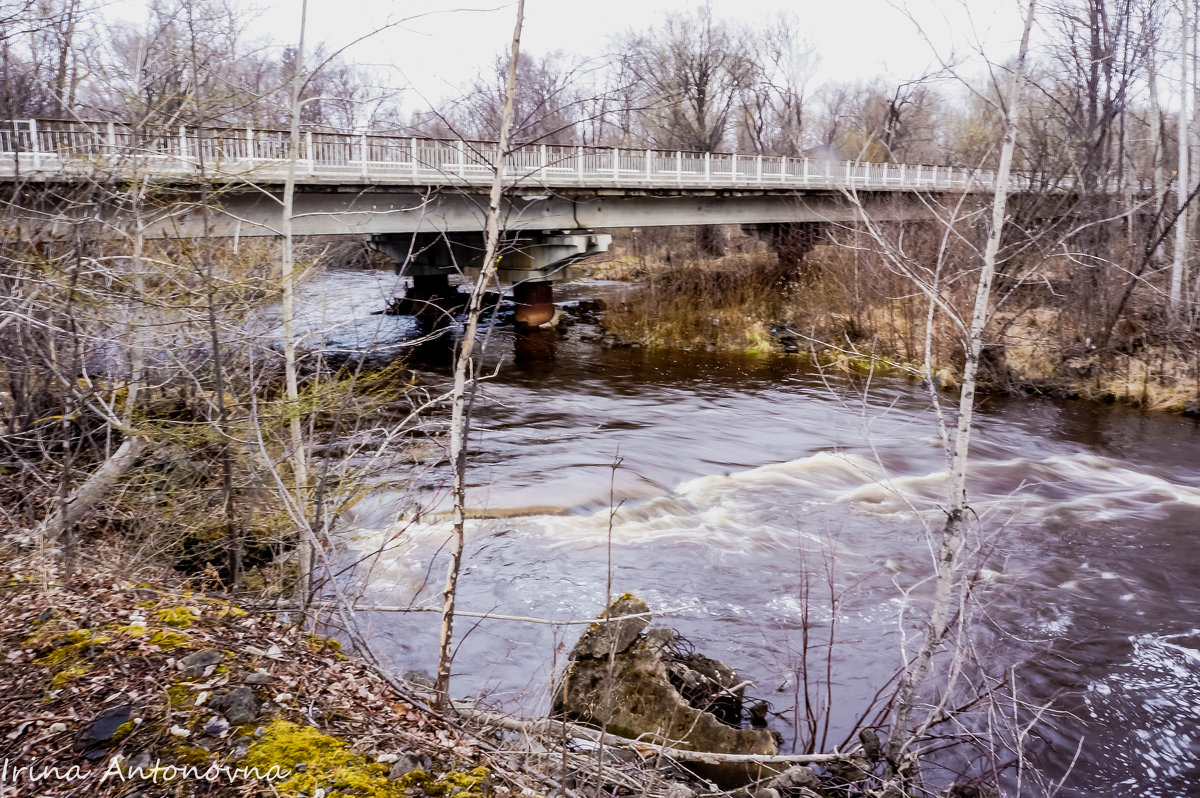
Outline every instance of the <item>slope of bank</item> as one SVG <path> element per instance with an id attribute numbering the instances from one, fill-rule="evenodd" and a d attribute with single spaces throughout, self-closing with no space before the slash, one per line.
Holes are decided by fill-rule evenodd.
<path id="1" fill-rule="evenodd" d="M 8 563 L 3 568 L 0 626 L 4 655 L 0 668 L 0 764 L 0 792 L 7 796 L 256 795 L 289 796 L 497 796 L 548 792 L 535 778 L 517 774 L 488 753 L 487 746 L 401 694 L 370 666 L 341 652 L 337 644 L 265 615 L 248 614 L 224 601 L 191 592 L 121 581 L 116 575 L 98 570 L 82 572 L 63 585 L 48 584 Z"/>
<path id="2" fill-rule="evenodd" d="M 630 282 L 640 287 L 607 313 L 602 323 L 616 345 L 636 344 L 654 348 L 792 355 L 840 371 L 887 371 L 923 376 L 929 300 L 910 286 L 867 281 L 844 262 L 855 254 L 825 245 L 813 253 L 814 271 L 800 279 L 788 274 L 775 255 L 764 251 L 742 252 L 718 258 L 641 258 L 636 264 L 626 259 L 603 265 L 601 275 Z M 992 320 L 981 366 L 981 383 L 989 390 L 1115 402 L 1151 410 L 1200 415 L 1200 348 L 1193 333 L 1163 331 L 1149 309 L 1120 320 L 1103 346 L 1081 327 L 1074 308 L 1033 295 L 1012 300 Z M 956 328 L 940 313 L 927 336 L 933 375 L 942 389 L 956 389 L 964 357 Z"/>

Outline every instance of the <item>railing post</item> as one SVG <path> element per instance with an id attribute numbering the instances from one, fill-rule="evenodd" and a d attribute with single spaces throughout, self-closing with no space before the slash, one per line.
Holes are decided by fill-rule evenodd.
<path id="1" fill-rule="evenodd" d="M 367 177 L 369 173 L 368 166 L 368 155 L 367 136 L 365 131 L 360 131 L 359 140 L 359 156 L 361 176 Z"/>
<path id="2" fill-rule="evenodd" d="M 902 163 L 900 166 L 900 171 L 899 178 L 901 186 L 905 185 L 906 175 L 906 164 Z"/>
<path id="3" fill-rule="evenodd" d="M 737 183 L 738 171 L 738 155 L 735 151 L 731 156 L 731 181 L 734 185 Z"/>
<path id="4" fill-rule="evenodd" d="M 762 168 L 763 157 L 761 153 L 758 153 L 756 160 L 756 174 L 757 182 L 761 184 L 763 179 L 763 175 Z"/>
<path id="5" fill-rule="evenodd" d="M 617 148 L 612 148 L 611 152 L 612 156 L 612 169 L 614 182 L 619 181 L 619 152 Z"/>
<path id="6" fill-rule="evenodd" d="M 803 182 L 806 187 L 809 181 L 809 160 L 806 156 L 803 159 L 803 166 L 802 170 L 803 174 Z"/>
<path id="7" fill-rule="evenodd" d="M 116 148 L 116 142 L 115 125 L 113 121 L 109 121 L 107 124 L 107 139 L 109 147 L 114 151 Z"/>
<path id="8" fill-rule="evenodd" d="M 932 176 L 931 181 L 934 188 L 938 187 L 937 186 L 938 170 L 938 166 L 935 164 L 932 168 Z"/>
<path id="9" fill-rule="evenodd" d="M 546 177 L 546 170 L 548 166 L 548 160 L 547 145 L 543 144 L 540 147 L 540 168 L 539 168 L 541 179 L 544 181 Z"/>
<path id="10" fill-rule="evenodd" d="M 35 171 L 40 169 L 40 145 L 38 139 L 38 132 L 36 119 L 29 119 L 30 139 L 30 149 L 32 157 L 32 166 Z"/>
<path id="11" fill-rule="evenodd" d="M 465 180 L 465 144 L 460 138 L 456 143 L 458 159 L 458 165 L 457 163 L 459 177 Z"/>
<path id="12" fill-rule="evenodd" d="M 682 185 L 682 151 L 676 151 L 676 170 L 677 184 Z"/>
<path id="13" fill-rule="evenodd" d="M 652 182 L 654 171 L 654 160 L 653 151 L 650 149 L 645 149 L 645 176 L 647 183 Z"/>
<path id="14" fill-rule="evenodd" d="M 305 132 L 305 149 L 307 157 L 308 168 L 308 172 L 311 177 L 315 172 L 315 162 L 314 147 L 313 132 L 310 130 Z"/>
<path id="15" fill-rule="evenodd" d="M 179 155 L 181 159 L 185 159 L 189 156 L 186 135 L 186 126 L 181 123 L 179 130 Z"/>
<path id="16" fill-rule="evenodd" d="M 411 175 L 414 182 L 416 182 L 419 174 L 418 155 L 418 149 L 416 137 L 412 137 L 410 140 L 410 149 Z"/>
<path id="17" fill-rule="evenodd" d="M 780 183 L 786 183 L 788 175 L 787 172 L 787 166 L 788 160 L 787 156 L 781 156 L 780 165 Z"/>
<path id="18" fill-rule="evenodd" d="M 851 164 L 850 160 L 847 160 L 845 166 L 845 184 L 848 188 L 851 184 Z"/>
<path id="19" fill-rule="evenodd" d="M 246 132 L 246 155 L 247 159 L 252 160 L 254 157 L 254 136 L 252 128 L 247 127 Z"/>
<path id="20" fill-rule="evenodd" d="M 711 153 L 707 151 L 704 155 L 704 180 L 707 187 L 711 182 Z"/>
<path id="21" fill-rule="evenodd" d="M 584 181 L 584 174 L 585 170 L 584 153 L 582 146 L 576 146 L 575 150 L 576 162 L 576 168 L 577 180 L 581 185 Z"/>

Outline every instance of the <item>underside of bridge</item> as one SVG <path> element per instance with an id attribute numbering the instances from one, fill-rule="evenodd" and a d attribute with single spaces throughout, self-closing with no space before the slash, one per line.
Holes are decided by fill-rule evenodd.
<path id="1" fill-rule="evenodd" d="M 579 230 L 525 232 L 504 236 L 499 248 L 498 276 L 501 284 L 511 285 L 516 306 L 515 321 L 520 327 L 535 327 L 551 320 L 554 314 L 553 283 L 562 279 L 567 267 L 587 257 L 607 251 L 612 239 L 611 235 Z M 372 234 L 370 246 L 394 261 L 397 272 L 412 277 L 413 286 L 406 298 L 406 310 L 416 315 L 448 309 L 457 299 L 457 290 L 450 285 L 450 275 L 481 267 L 485 252 L 485 242 L 483 233 L 421 233 Z"/>

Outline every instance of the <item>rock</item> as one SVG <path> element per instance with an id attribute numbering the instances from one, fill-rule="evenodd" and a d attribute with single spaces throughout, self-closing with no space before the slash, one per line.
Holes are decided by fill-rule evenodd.
<path id="1" fill-rule="evenodd" d="M 614 601 L 597 622 L 587 629 L 571 653 L 569 658 L 573 660 L 584 658 L 608 658 L 611 653 L 621 653 L 627 650 L 649 624 L 650 620 L 648 607 L 643 601 L 631 595 L 627 594 Z M 641 617 L 625 617 L 638 614 Z"/>
<path id="2" fill-rule="evenodd" d="M 757 789 L 753 794 L 753 798 L 781 798 L 780 792 L 778 790 L 768 787 Z"/>
<path id="3" fill-rule="evenodd" d="M 1194 401 L 1189 401 L 1185 403 L 1183 414 L 1190 417 L 1200 417 L 1200 402 Z"/>
<path id="4" fill-rule="evenodd" d="M 767 786 L 779 791 L 784 794 L 804 788 L 815 792 L 819 792 L 821 785 L 820 779 L 812 768 L 800 765 L 791 767 L 768 782 Z"/>
<path id="5" fill-rule="evenodd" d="M 955 390 L 958 386 L 957 378 L 954 372 L 950 369 L 944 367 L 935 372 L 933 379 L 934 387 L 939 390 L 948 391 Z"/>
<path id="6" fill-rule="evenodd" d="M 84 757 L 90 760 L 94 760 L 104 756 L 121 727 L 130 722 L 132 714 L 132 706 L 127 703 L 106 712 L 96 719 L 77 739 L 73 745 L 74 751 L 83 753 Z"/>
<path id="7" fill-rule="evenodd" d="M 880 761 L 883 757 L 883 751 L 879 736 L 874 729 L 864 728 L 859 731 L 859 739 L 863 747 L 863 751 L 867 757 L 872 763 Z"/>
<path id="8" fill-rule="evenodd" d="M 275 677 L 264 671 L 260 670 L 245 676 L 242 680 L 244 684 L 255 685 L 264 685 L 272 683 Z"/>
<path id="9" fill-rule="evenodd" d="M 412 684 L 431 690 L 435 688 L 435 679 L 430 675 L 421 671 L 409 671 L 403 674 L 403 679 Z"/>
<path id="10" fill-rule="evenodd" d="M 201 678 L 207 669 L 216 666 L 225 660 L 225 653 L 214 649 L 205 649 L 188 655 L 179 660 L 176 667 L 184 678 Z"/>
<path id="11" fill-rule="evenodd" d="M 663 798 L 695 798 L 695 793 L 690 788 L 683 784 L 677 783 L 672 783 L 667 789 Z"/>
<path id="12" fill-rule="evenodd" d="M 629 618 L 631 614 L 648 613 L 645 603 L 627 594 L 616 601 L 602 617 L 612 619 L 589 627 L 571 653 L 569 663 L 556 687 L 552 708 L 555 715 L 594 726 L 605 726 L 610 733 L 634 739 L 644 734 L 675 740 L 684 749 L 733 754 L 778 754 L 778 743 L 768 728 L 739 728 L 742 705 L 741 681 L 729 666 L 701 655 L 674 653 L 671 644 L 676 636 L 669 630 L 651 630 L 643 634 L 649 618 Z M 740 763 L 696 764 L 690 767 L 698 774 L 728 788 L 744 785 L 758 778 L 759 768 Z M 616 651 L 611 666 L 610 651 Z"/>
<path id="13" fill-rule="evenodd" d="M 230 690 L 219 692 L 209 702 L 209 706 L 214 710 L 222 713 L 231 725 L 239 726 L 251 723 L 257 718 L 259 705 L 250 687 L 240 686 Z"/>
<path id="14" fill-rule="evenodd" d="M 567 318 L 560 307 L 555 307 L 554 311 L 551 318 L 537 327 L 540 329 L 553 329 L 566 322 Z"/>
<path id="15" fill-rule="evenodd" d="M 222 738 L 229 732 L 231 725 L 227 719 L 220 715 L 214 715 L 207 721 L 203 727 L 203 731 L 207 734 L 214 737 Z"/>
<path id="16" fill-rule="evenodd" d="M 944 794 L 945 798 L 997 798 L 1000 794 L 997 790 L 989 786 L 985 785 L 956 784 L 950 786 Z"/>
<path id="17" fill-rule="evenodd" d="M 414 771 L 422 769 L 422 764 L 420 760 L 413 756 L 408 754 L 401 754 L 391 766 L 388 775 L 389 780 L 397 780 Z"/>
<path id="18" fill-rule="evenodd" d="M 854 754 L 845 759 L 832 761 L 825 765 L 826 769 L 837 778 L 849 783 L 859 782 L 871 776 L 871 765 L 862 755 Z"/>

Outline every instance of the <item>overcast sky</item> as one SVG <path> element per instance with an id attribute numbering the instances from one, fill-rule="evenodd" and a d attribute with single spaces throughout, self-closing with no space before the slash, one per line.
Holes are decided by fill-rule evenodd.
<path id="1" fill-rule="evenodd" d="M 716 17 L 763 25 L 778 12 L 797 14 L 821 61 L 817 82 L 860 79 L 878 75 L 901 79 L 919 76 L 937 62 L 932 51 L 900 7 L 904 6 L 919 21 L 944 56 L 954 49 L 968 54 L 983 44 L 992 58 L 1004 61 L 1016 52 L 1023 3 L 1011 0 L 895 0 L 711 0 Z M 349 51 L 348 60 L 373 63 L 398 70 L 417 92 L 432 101 L 453 93 L 508 46 L 516 6 L 510 2 L 451 2 L 447 0 L 309 0 L 309 36 L 336 47 L 391 20 L 426 14 L 399 27 L 385 31 Z M 527 0 L 522 50 L 540 54 L 558 49 L 590 56 L 601 52 L 612 34 L 655 26 L 671 11 L 691 11 L 697 3 L 680 0 Z M 291 42 L 298 32 L 300 0 L 258 0 L 264 11 L 254 16 L 248 32 Z M 411 110 L 422 105 L 414 96 L 403 103 Z"/>

